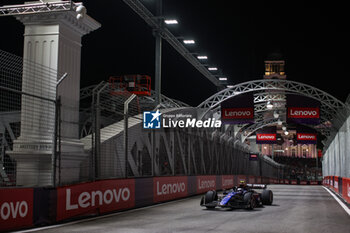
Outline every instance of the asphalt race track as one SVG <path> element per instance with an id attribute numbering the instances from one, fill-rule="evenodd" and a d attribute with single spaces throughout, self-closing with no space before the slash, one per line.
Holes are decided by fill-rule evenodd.
<path id="1" fill-rule="evenodd" d="M 274 192 L 274 205 L 252 210 L 227 210 L 223 209 L 207 210 L 199 206 L 200 196 L 197 196 L 153 206 L 119 213 L 97 219 L 86 220 L 71 224 L 71 223 L 49 229 L 43 229 L 39 232 L 55 232 L 60 233 L 64 232 L 101 233 L 115 232 L 126 233 L 136 233 L 140 232 L 155 233 L 186 232 L 190 233 L 217 232 L 274 232 L 278 233 L 287 232 L 315 232 L 319 233 L 324 232 L 350 232 L 350 217 L 328 192 L 321 186 L 303 186 L 281 185 L 272 185 L 268 187 Z"/>

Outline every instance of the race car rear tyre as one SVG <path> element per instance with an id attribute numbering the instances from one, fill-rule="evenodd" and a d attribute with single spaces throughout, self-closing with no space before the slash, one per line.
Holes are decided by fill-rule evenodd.
<path id="1" fill-rule="evenodd" d="M 215 190 L 210 190 L 212 191 L 208 191 L 205 195 L 204 200 L 205 198 L 205 203 L 207 204 L 217 200 L 218 198 L 217 194 Z M 215 206 L 207 206 L 207 208 L 215 208 Z"/>
<path id="2" fill-rule="evenodd" d="M 273 201 L 273 194 L 271 190 L 263 190 L 262 195 L 261 193 L 262 203 L 264 205 L 271 205 Z"/>
<path id="3" fill-rule="evenodd" d="M 243 199 L 247 206 L 247 209 L 253 210 L 255 206 L 255 199 L 252 194 L 251 192 L 248 192 L 244 194 Z"/>

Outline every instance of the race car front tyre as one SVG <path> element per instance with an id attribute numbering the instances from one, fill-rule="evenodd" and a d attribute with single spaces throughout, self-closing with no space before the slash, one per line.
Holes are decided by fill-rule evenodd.
<path id="1" fill-rule="evenodd" d="M 205 195 L 204 200 L 205 198 L 205 203 L 207 204 L 212 202 L 218 199 L 218 198 L 217 194 L 215 190 L 210 190 L 212 191 L 208 191 Z M 207 206 L 207 208 L 215 208 L 215 206 Z"/>
<path id="2" fill-rule="evenodd" d="M 263 190 L 262 195 L 261 193 L 262 203 L 264 205 L 271 205 L 273 201 L 273 194 L 271 190 Z"/>
<path id="3" fill-rule="evenodd" d="M 246 204 L 247 208 L 248 209 L 253 210 L 255 206 L 255 199 L 252 194 L 251 192 L 248 192 L 244 194 L 243 199 Z"/>

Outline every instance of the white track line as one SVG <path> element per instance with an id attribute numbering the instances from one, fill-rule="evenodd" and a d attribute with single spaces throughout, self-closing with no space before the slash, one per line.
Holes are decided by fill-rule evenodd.
<path id="1" fill-rule="evenodd" d="M 349 216 L 350 214 L 350 210 L 337 196 L 331 191 L 327 188 L 323 186 L 323 188 L 329 192 L 332 196 L 340 205 L 347 213 Z"/>

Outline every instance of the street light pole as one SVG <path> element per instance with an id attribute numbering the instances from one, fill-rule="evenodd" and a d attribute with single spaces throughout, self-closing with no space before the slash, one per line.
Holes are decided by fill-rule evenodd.
<path id="1" fill-rule="evenodd" d="M 161 103 L 161 72 L 162 44 L 162 39 L 160 34 L 161 30 L 155 30 L 155 37 L 156 41 L 155 52 L 155 93 L 156 93 L 155 97 L 155 101 L 157 106 Z M 157 0 L 156 12 L 159 22 L 160 27 L 164 26 L 163 25 L 162 17 L 162 0 Z"/>

